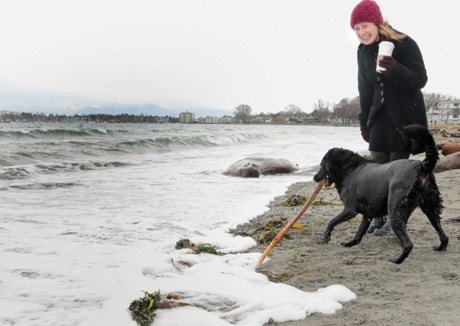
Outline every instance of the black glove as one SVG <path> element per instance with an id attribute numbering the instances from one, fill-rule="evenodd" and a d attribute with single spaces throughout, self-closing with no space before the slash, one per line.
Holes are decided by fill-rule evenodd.
<path id="1" fill-rule="evenodd" d="M 393 73 L 396 68 L 396 62 L 393 57 L 389 56 L 383 56 L 379 61 L 379 65 L 387 70 L 381 72 L 384 74 L 385 74 L 389 75 Z"/>
<path id="2" fill-rule="evenodd" d="M 367 142 L 369 142 L 369 131 L 367 130 L 361 130 L 361 134 L 363 139 Z"/>

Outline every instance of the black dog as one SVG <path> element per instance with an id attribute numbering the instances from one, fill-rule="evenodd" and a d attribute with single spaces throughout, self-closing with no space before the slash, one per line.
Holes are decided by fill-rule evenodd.
<path id="1" fill-rule="evenodd" d="M 326 178 L 328 186 L 334 182 L 344 206 L 343 211 L 329 222 L 322 239 L 323 244 L 329 242 L 331 233 L 335 226 L 352 218 L 360 212 L 363 216 L 362 221 L 356 234 L 352 240 L 341 244 L 346 247 L 350 247 L 360 243 L 373 218 L 387 215 L 390 220 L 392 229 L 400 241 L 403 249 L 402 254 L 391 262 L 399 264 L 406 259 L 413 247 L 406 230 L 406 224 L 411 214 L 416 207 L 420 207 L 438 233 L 441 243 L 435 250 L 444 251 L 448 244 L 448 237 L 441 228 L 440 215 L 442 208 L 442 200 L 433 173 L 434 168 L 439 156 L 433 139 L 426 128 L 418 125 L 404 126 L 404 134 L 423 145 L 426 152 L 424 161 L 403 159 L 383 164 L 378 164 L 367 160 L 357 154 L 345 149 L 337 148 L 330 149 L 322 159 L 319 172 L 314 176 L 314 180 L 318 182 Z"/>

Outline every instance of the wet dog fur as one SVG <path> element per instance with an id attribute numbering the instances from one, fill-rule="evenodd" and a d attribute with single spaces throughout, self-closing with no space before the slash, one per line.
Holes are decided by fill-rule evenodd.
<path id="1" fill-rule="evenodd" d="M 426 128 L 418 125 L 404 126 L 404 134 L 423 145 L 426 152 L 424 161 L 406 159 L 394 161 L 384 164 L 380 164 L 369 161 L 354 152 L 340 148 L 331 148 L 322 159 L 318 173 L 313 177 L 317 183 L 326 178 L 328 186 L 334 182 L 344 206 L 343 211 L 329 222 L 322 237 L 322 244 L 329 242 L 334 227 L 360 214 L 364 215 L 354 238 L 341 244 L 346 247 L 351 247 L 360 243 L 373 218 L 388 215 L 393 231 L 401 243 L 402 249 L 400 256 L 392 260 L 393 263 L 400 264 L 407 258 L 413 247 L 407 232 L 406 227 L 409 217 L 415 208 L 419 207 L 427 217 L 438 234 L 441 244 L 434 250 L 441 251 L 447 250 L 448 238 L 441 227 L 440 216 L 442 209 L 442 199 L 433 172 L 436 162 L 439 157 L 434 140 Z"/>

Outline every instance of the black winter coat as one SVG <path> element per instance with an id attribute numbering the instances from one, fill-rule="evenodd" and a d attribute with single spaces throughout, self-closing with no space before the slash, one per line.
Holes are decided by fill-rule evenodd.
<path id="1" fill-rule="evenodd" d="M 390 75 L 381 74 L 376 72 L 376 63 L 378 48 L 378 42 L 368 45 L 360 44 L 358 48 L 358 85 L 360 100 L 361 112 L 359 116 L 361 130 L 369 130 L 369 150 L 386 152 L 401 151 L 421 152 L 421 150 L 410 149 L 410 143 L 401 133 L 401 127 L 409 124 L 416 123 L 427 127 L 427 120 L 424 101 L 421 90 L 427 82 L 427 76 L 422 56 L 418 46 L 414 40 L 407 36 L 400 41 L 391 41 L 395 46 L 392 56 L 397 63 L 395 71 Z"/>

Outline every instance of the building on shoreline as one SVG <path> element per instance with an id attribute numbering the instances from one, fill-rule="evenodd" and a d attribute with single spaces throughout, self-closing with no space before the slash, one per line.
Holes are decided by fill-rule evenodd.
<path id="1" fill-rule="evenodd" d="M 193 112 L 189 112 L 188 111 L 180 113 L 179 118 L 179 122 L 182 123 L 194 123 L 195 121 L 195 114 Z"/>
<path id="2" fill-rule="evenodd" d="M 460 124 L 460 100 L 458 99 L 453 100 L 449 99 L 449 100 L 439 102 L 438 106 L 431 108 L 427 114 L 428 121 L 432 123 L 437 123 Z"/>

